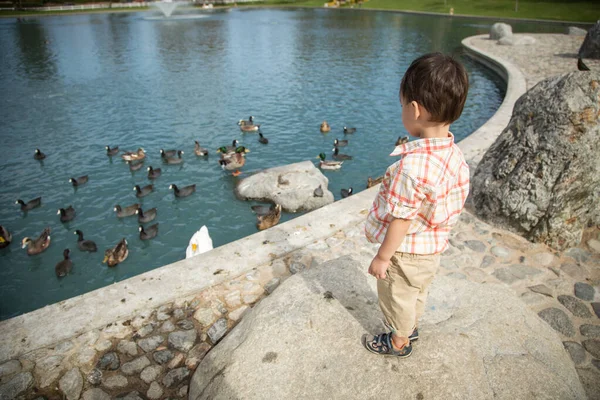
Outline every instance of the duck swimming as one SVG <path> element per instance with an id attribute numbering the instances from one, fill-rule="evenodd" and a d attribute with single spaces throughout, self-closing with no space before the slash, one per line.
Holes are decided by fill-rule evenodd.
<path id="1" fill-rule="evenodd" d="M 331 150 L 333 151 L 333 155 L 332 156 L 334 160 L 352 160 L 352 156 L 347 155 L 345 154 L 339 153 L 339 148 L 335 147 Z"/>
<path id="2" fill-rule="evenodd" d="M 88 182 L 88 175 L 84 175 L 86 176 L 81 176 L 77 178 L 70 178 L 69 181 L 75 187 L 77 187 L 84 184 Z"/>
<path id="3" fill-rule="evenodd" d="M 12 241 L 12 234 L 5 227 L 1 226 L 0 227 L 0 249 L 6 248 Z"/>
<path id="4" fill-rule="evenodd" d="M 326 160 L 326 157 L 324 153 L 320 153 L 318 157 L 316 157 L 320 159 L 320 168 L 324 170 L 336 170 L 341 168 L 343 163 L 343 161 L 334 161 Z"/>
<path id="5" fill-rule="evenodd" d="M 155 179 L 161 176 L 162 171 L 161 168 L 159 168 L 153 169 L 152 165 L 147 168 L 148 172 L 148 178 L 151 179 Z"/>
<path id="6" fill-rule="evenodd" d="M 352 134 L 356 132 L 356 128 L 348 128 L 344 126 L 343 131 L 344 134 Z"/>
<path id="7" fill-rule="evenodd" d="M 180 150 L 178 151 L 177 152 L 177 156 L 169 157 L 163 157 L 163 160 L 168 164 L 180 164 L 185 160 L 181 157 L 184 153 L 184 152 Z"/>
<path id="8" fill-rule="evenodd" d="M 196 186 L 195 184 L 183 187 L 181 189 L 176 186 L 178 185 L 172 184 L 168 188 L 174 190 L 174 193 L 176 197 L 186 197 L 192 194 L 196 190 Z"/>
<path id="9" fill-rule="evenodd" d="M 231 146 L 222 146 L 217 149 L 217 153 L 221 153 L 221 158 L 223 158 L 226 154 L 230 153 L 234 153 L 237 147 L 238 147 L 239 141 L 234 139 Z"/>
<path id="10" fill-rule="evenodd" d="M 348 145 L 348 140 L 341 140 L 335 139 L 333 145 L 334 143 L 334 147 L 344 147 Z"/>
<path id="11" fill-rule="evenodd" d="M 239 146 L 235 151 L 235 153 L 231 154 L 230 153 L 223 155 L 219 162 L 223 170 L 230 170 L 228 171 L 236 170 L 231 174 L 234 176 L 238 176 L 242 173 L 238 170 L 243 167 L 246 161 L 245 157 L 245 153 L 249 153 L 251 151 L 243 146 Z"/>
<path id="12" fill-rule="evenodd" d="M 50 227 L 46 227 L 37 239 L 33 240 L 28 237 L 23 238 L 22 243 L 22 247 L 23 249 L 27 248 L 27 255 L 36 255 L 46 250 L 49 246 L 51 242 L 51 238 L 50 234 L 51 230 Z"/>
<path id="13" fill-rule="evenodd" d="M 195 141 L 195 147 L 194 152 L 196 156 L 208 156 L 209 154 L 209 150 L 202 147 L 201 147 L 198 141 Z"/>
<path id="14" fill-rule="evenodd" d="M 149 240 L 157 236 L 158 232 L 158 228 L 159 224 L 157 223 L 145 229 L 141 224 L 138 229 L 139 231 L 139 236 L 141 240 Z"/>
<path id="15" fill-rule="evenodd" d="M 135 185 L 133 189 L 136 193 L 136 197 L 141 198 L 146 196 L 152 192 L 153 190 L 153 186 L 154 185 L 150 184 L 140 188 L 140 186 L 139 185 Z"/>
<path id="16" fill-rule="evenodd" d="M 146 156 L 145 152 L 143 148 L 139 148 L 136 152 L 125 152 L 125 153 L 121 155 L 122 159 L 126 161 L 132 161 L 141 160 L 145 158 Z"/>
<path id="17" fill-rule="evenodd" d="M 108 267 L 113 267 L 124 261 L 127 257 L 129 252 L 128 250 L 126 238 L 124 238 L 113 248 L 105 250 L 104 257 L 102 263 L 107 263 Z"/>
<path id="18" fill-rule="evenodd" d="M 121 218 L 131 216 L 135 214 L 136 211 L 140 206 L 139 202 L 131 205 L 124 208 L 124 209 L 119 205 L 114 206 L 114 211 L 117 212 L 117 217 Z"/>
<path id="19" fill-rule="evenodd" d="M 251 206 L 252 211 L 256 213 L 254 214 L 261 215 L 266 215 L 275 211 L 276 207 L 276 204 L 271 204 L 270 206 L 262 205 L 255 205 Z"/>
<path id="20" fill-rule="evenodd" d="M 324 133 L 329 132 L 331 129 L 330 125 L 326 122 L 328 121 L 323 121 L 320 126 L 320 131 Z"/>
<path id="21" fill-rule="evenodd" d="M 353 194 L 353 188 L 351 187 L 347 189 L 341 189 L 341 194 L 342 198 L 346 198 Z"/>
<path id="22" fill-rule="evenodd" d="M 107 146 L 105 147 L 107 155 L 108 156 L 113 156 L 118 154 L 119 152 L 119 146 L 118 146 L 111 148 L 109 147 L 111 146 Z"/>
<path id="23" fill-rule="evenodd" d="M 40 206 L 42 197 L 38 197 L 38 198 L 33 199 L 26 203 L 23 202 L 23 200 L 19 199 L 14 203 L 16 204 L 20 204 L 21 208 L 21 211 L 28 211 L 34 208 L 36 208 Z"/>
<path id="24" fill-rule="evenodd" d="M 250 116 L 248 120 L 243 120 L 243 119 L 238 121 L 238 126 L 244 124 L 252 125 L 254 120 L 254 117 L 252 116 Z"/>
<path id="25" fill-rule="evenodd" d="M 258 230 L 261 231 L 269 228 L 275 225 L 279 222 L 281 215 L 282 208 L 280 204 L 276 204 L 274 210 L 264 215 L 257 215 L 257 221 L 256 225 Z"/>
<path id="26" fill-rule="evenodd" d="M 60 215 L 60 221 L 64 223 L 70 221 L 74 219 L 76 215 L 75 209 L 70 205 L 68 208 L 64 209 L 65 208 L 60 208 L 57 213 L 57 215 Z"/>
<path id="27" fill-rule="evenodd" d="M 155 219 L 157 214 L 157 210 L 156 208 L 148 209 L 144 212 L 142 208 L 138 208 L 135 213 L 138 215 L 138 222 L 141 223 L 148 223 Z"/>
<path id="28" fill-rule="evenodd" d="M 259 137 L 258 141 L 262 144 L 268 144 L 268 142 L 269 142 L 267 138 L 266 139 L 260 131 L 259 133 Z"/>
<path id="29" fill-rule="evenodd" d="M 90 240 L 84 240 L 83 232 L 81 230 L 77 230 L 73 233 L 77 235 L 78 235 L 78 240 L 77 244 L 80 251 L 95 252 L 97 251 L 97 248 L 96 243 Z"/>
<path id="30" fill-rule="evenodd" d="M 209 251 L 213 249 L 213 243 L 206 226 L 202 226 L 191 238 L 188 245 L 186 249 L 186 259 Z"/>
<path id="31" fill-rule="evenodd" d="M 126 161 L 126 162 L 129 166 L 130 171 L 133 172 L 138 170 L 142 168 L 144 161 L 142 160 L 140 161 L 135 162 L 131 161 Z"/>
<path id="32" fill-rule="evenodd" d="M 177 150 L 175 149 L 166 150 L 160 149 L 161 158 L 174 157 L 176 154 L 177 156 Z"/>
<path id="33" fill-rule="evenodd" d="M 63 277 L 67 275 L 67 274 L 71 272 L 73 264 L 69 257 L 70 250 L 66 248 L 63 252 L 63 255 L 64 259 L 55 265 L 55 272 L 57 277 Z"/>
<path id="34" fill-rule="evenodd" d="M 37 160 L 42 160 L 46 158 L 46 155 L 38 149 L 36 149 L 34 155 L 34 159 Z"/>

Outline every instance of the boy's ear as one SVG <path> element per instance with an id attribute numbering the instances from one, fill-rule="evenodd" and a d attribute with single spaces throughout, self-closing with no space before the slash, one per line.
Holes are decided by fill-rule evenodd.
<path id="1" fill-rule="evenodd" d="M 410 111 L 411 115 L 413 116 L 414 120 L 416 120 L 420 117 L 422 113 L 421 107 L 416 101 L 412 101 L 409 103 Z"/>

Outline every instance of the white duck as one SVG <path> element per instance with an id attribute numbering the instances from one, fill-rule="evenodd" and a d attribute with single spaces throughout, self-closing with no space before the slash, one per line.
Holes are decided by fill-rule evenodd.
<path id="1" fill-rule="evenodd" d="M 213 249 L 213 243 L 206 226 L 202 226 L 200 230 L 195 233 L 190 240 L 188 246 L 186 250 L 186 259 L 209 251 Z"/>

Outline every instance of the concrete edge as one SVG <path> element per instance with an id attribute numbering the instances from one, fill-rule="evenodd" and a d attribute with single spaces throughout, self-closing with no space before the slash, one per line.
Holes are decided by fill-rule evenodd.
<path id="1" fill-rule="evenodd" d="M 251 235 L 192 258 L 179 261 L 93 291 L 42 308 L 1 322 L 0 329 L 0 363 L 20 356 L 30 351 L 50 346 L 88 331 L 105 327 L 109 324 L 131 318 L 143 310 L 154 309 L 164 304 L 199 293 L 215 285 L 225 282 L 317 241 L 331 236 L 340 230 L 354 226 L 364 221 L 378 187 L 376 186 L 261 232 Z M 502 76 L 508 83 L 505 99 L 497 112 L 487 122 L 459 144 L 466 157 L 478 161 L 509 121 L 514 103 L 525 90 L 525 78 L 516 66 L 475 49 L 470 42 L 474 37 L 463 39 L 463 44 L 472 54 L 475 59 L 496 70 L 505 72 Z M 223 270 L 217 275 L 213 275 L 218 269 Z M 160 290 L 156 290 L 158 283 Z"/>

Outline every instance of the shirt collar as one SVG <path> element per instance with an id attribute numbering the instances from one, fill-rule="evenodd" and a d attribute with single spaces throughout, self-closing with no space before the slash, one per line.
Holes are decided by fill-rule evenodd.
<path id="1" fill-rule="evenodd" d="M 389 156 L 397 156 L 414 152 L 418 150 L 432 151 L 436 151 L 451 147 L 454 142 L 454 137 L 452 133 L 448 132 L 448 138 L 435 138 L 421 139 L 406 143 L 402 145 L 396 146 L 394 150 Z"/>

